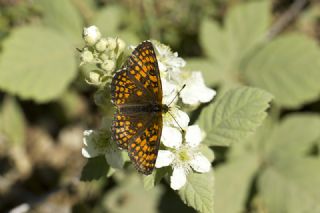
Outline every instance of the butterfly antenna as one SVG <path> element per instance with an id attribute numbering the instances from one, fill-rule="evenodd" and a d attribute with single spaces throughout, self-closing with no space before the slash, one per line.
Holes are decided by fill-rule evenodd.
<path id="1" fill-rule="evenodd" d="M 170 106 L 173 102 L 178 96 L 184 88 L 185 88 L 186 84 L 184 84 L 174 97 L 171 101 L 167 106 Z"/>
<path id="2" fill-rule="evenodd" d="M 168 112 L 178 126 L 183 133 L 186 131 L 180 126 L 180 125 L 175 118 L 171 113 L 169 110 Z"/>

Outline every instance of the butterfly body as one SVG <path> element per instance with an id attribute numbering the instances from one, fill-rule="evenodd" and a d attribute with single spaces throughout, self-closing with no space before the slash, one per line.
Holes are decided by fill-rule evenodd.
<path id="1" fill-rule="evenodd" d="M 154 168 L 159 148 L 163 122 L 162 121 L 162 114 L 168 111 L 168 106 L 162 103 L 162 88 L 160 75 L 156 57 L 152 43 L 148 41 L 144 41 L 136 47 L 132 54 L 122 68 L 115 74 L 111 83 L 111 89 L 112 103 L 116 106 L 116 110 L 112 124 L 112 138 L 117 144 L 120 149 L 127 150 L 131 160 L 139 172 L 147 175 L 152 173 Z"/>

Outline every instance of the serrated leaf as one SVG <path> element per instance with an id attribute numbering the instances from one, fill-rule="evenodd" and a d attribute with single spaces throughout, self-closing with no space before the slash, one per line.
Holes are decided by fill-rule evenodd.
<path id="1" fill-rule="evenodd" d="M 311 158 L 301 159 L 293 158 L 288 161 L 278 161 L 271 165 L 263 172 L 258 184 L 260 195 L 264 204 L 264 208 L 269 212 L 297 213 L 306 212 L 320 212 L 320 205 L 319 201 L 320 195 L 320 174 L 319 170 L 320 166 L 320 158 Z"/>
<path id="2" fill-rule="evenodd" d="M 253 177 L 258 167 L 258 160 L 257 156 L 252 154 L 243 155 L 235 160 L 223 164 L 216 169 L 215 170 L 215 212 L 231 213 L 240 212 L 244 212 L 247 199 L 249 195 L 249 191 L 253 180 Z"/>
<path id="3" fill-rule="evenodd" d="M 24 115 L 22 110 L 16 101 L 12 98 L 6 98 L 3 103 L 0 113 L 1 123 L 0 128 L 0 132 L 4 133 L 8 140 L 10 142 L 15 145 L 20 145 L 25 142 L 26 130 L 26 123 Z"/>
<path id="4" fill-rule="evenodd" d="M 320 116 L 316 114 L 298 114 L 290 115 L 283 120 L 274 130 L 268 138 L 265 143 L 265 149 L 264 151 L 266 156 L 271 159 L 278 159 L 277 156 L 281 157 L 288 156 L 289 158 L 299 156 L 303 156 L 307 154 L 315 144 L 317 139 L 320 138 Z"/>
<path id="5" fill-rule="evenodd" d="M 243 4 L 233 7 L 227 15 L 225 27 L 221 28 L 217 23 L 204 18 L 200 28 L 200 40 L 201 44 L 208 56 L 209 56 L 221 67 L 221 71 L 238 71 L 240 61 L 260 42 L 264 35 L 270 22 L 269 7 L 269 1 L 257 1 Z"/>
<path id="6" fill-rule="evenodd" d="M 80 15 L 70 0 L 35 0 L 35 5 L 39 7 L 42 13 L 44 24 L 56 30 L 57 32 L 62 33 L 69 38 L 70 42 L 76 43 L 81 41 L 82 27 L 83 27 L 82 20 Z"/>
<path id="7" fill-rule="evenodd" d="M 182 186 L 184 187 L 178 191 L 179 195 L 184 203 L 189 206 L 192 207 L 202 213 L 213 213 L 214 211 L 214 203 L 213 199 L 214 195 L 214 180 L 213 175 L 210 171 L 209 173 L 202 174 L 196 173 L 192 173 L 188 174 L 187 178 L 187 182 L 185 186 Z"/>
<path id="8" fill-rule="evenodd" d="M 73 51 L 74 49 L 64 38 L 57 34 L 52 30 L 46 28 L 33 26 L 19 28 L 13 31 L 10 37 L 3 43 L 3 51 L 0 60 L 0 87 L 1 89 L 10 93 L 15 94 L 24 99 L 32 99 L 38 102 L 44 102 L 49 101 L 59 96 L 64 91 L 76 74 L 76 63 Z"/>
<path id="9" fill-rule="evenodd" d="M 235 89 L 228 92 L 223 96 L 205 108 L 201 113 L 199 117 L 198 123 L 200 126 L 206 133 L 205 143 L 211 146 L 214 145 L 228 145 L 234 142 L 245 140 L 250 133 L 254 132 L 258 126 L 262 123 L 267 114 L 265 111 L 269 106 L 272 96 L 268 93 L 260 89 L 245 87 L 241 88 Z"/>
<path id="10" fill-rule="evenodd" d="M 121 20 L 121 16 L 123 12 L 123 9 L 119 6 L 114 5 L 110 6 L 107 6 L 100 10 L 97 14 L 93 21 L 94 25 L 96 25 L 99 29 L 103 36 L 107 37 L 110 36 L 118 36 L 117 33 L 119 32 L 120 28 Z"/>
<path id="11" fill-rule="evenodd" d="M 88 181 L 97 180 L 103 177 L 107 177 L 106 176 L 108 173 L 109 167 L 104 156 L 99 156 L 97 157 L 88 159 L 87 163 L 86 164 L 83 168 L 81 173 L 81 177 L 80 180 L 83 181 Z"/>
<path id="12" fill-rule="evenodd" d="M 191 59 L 187 59 L 187 69 L 191 71 L 201 71 L 205 80 L 206 84 L 210 86 L 217 85 L 217 83 L 221 82 L 223 77 L 223 73 L 217 63 L 213 63 L 212 61 L 208 59 L 198 58 L 189 58 Z"/>
<path id="13" fill-rule="evenodd" d="M 320 57 L 320 51 L 316 42 L 309 38 L 300 34 L 287 34 L 276 39 L 254 54 L 245 67 L 245 74 L 250 83 L 271 92 L 275 97 L 275 102 L 284 107 L 291 108 L 295 108 L 299 107 L 305 103 L 312 101 L 319 97 L 320 89 L 320 85 L 318 79 L 320 79 L 320 61 L 318 60 Z"/>

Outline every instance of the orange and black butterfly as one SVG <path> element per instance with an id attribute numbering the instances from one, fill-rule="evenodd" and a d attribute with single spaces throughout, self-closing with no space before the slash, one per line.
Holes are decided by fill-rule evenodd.
<path id="1" fill-rule="evenodd" d="M 154 168 L 159 148 L 163 123 L 162 114 L 168 111 L 168 106 L 162 103 L 163 94 L 161 80 L 156 55 L 152 43 L 148 41 L 144 41 L 136 47 L 124 65 L 114 76 L 111 85 L 111 89 L 112 101 L 116 108 L 112 124 L 112 138 L 117 144 L 119 148 L 127 150 L 130 158 L 138 171 L 146 175 L 151 174 Z"/>

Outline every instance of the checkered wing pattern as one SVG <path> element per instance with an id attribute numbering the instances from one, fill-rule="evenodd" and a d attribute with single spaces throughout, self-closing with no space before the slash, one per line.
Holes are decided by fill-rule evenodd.
<path id="1" fill-rule="evenodd" d="M 131 76 L 128 76 L 128 69 L 130 69 L 125 67 L 119 71 L 115 74 L 111 83 L 111 99 L 113 103 L 117 106 L 125 105 L 126 106 L 134 104 L 136 105 L 138 104 L 142 104 L 146 102 L 149 102 L 153 100 L 153 96 L 147 93 L 146 92 L 145 88 L 138 84 L 136 82 Z"/>
<path id="2" fill-rule="evenodd" d="M 136 48 L 132 53 L 125 65 L 130 69 L 128 74 L 135 78 L 137 82 L 143 86 L 148 94 L 154 97 L 157 102 L 162 103 L 162 91 L 160 75 L 157 61 L 154 49 L 152 43 L 148 41 L 144 41 L 136 47 Z"/>
<path id="3" fill-rule="evenodd" d="M 145 113 L 138 112 L 136 113 L 122 113 L 118 111 L 114 115 L 113 121 L 112 124 L 112 138 L 114 142 L 115 140 L 119 148 L 126 150 L 128 149 L 129 143 L 131 143 L 131 139 L 135 136 L 140 132 L 144 131 L 148 122 L 149 116 Z"/>
<path id="4" fill-rule="evenodd" d="M 149 174 L 153 171 L 159 148 L 162 129 L 162 115 L 160 112 L 158 115 L 150 119 L 144 130 L 135 136 L 131 142 L 128 148 L 129 157 L 135 166 L 138 171 L 144 174 Z"/>
<path id="5" fill-rule="evenodd" d="M 122 149 L 128 150 L 128 155 L 138 171 L 147 175 L 153 171 L 159 148 L 160 140 L 162 129 L 162 112 L 158 110 L 162 105 L 162 91 L 160 75 L 156 56 L 151 42 L 146 41 L 138 45 L 121 70 L 116 73 L 111 83 L 111 89 L 112 101 L 117 108 L 112 125 L 112 138 L 118 145 Z M 157 109 L 153 108 L 157 105 Z"/>

